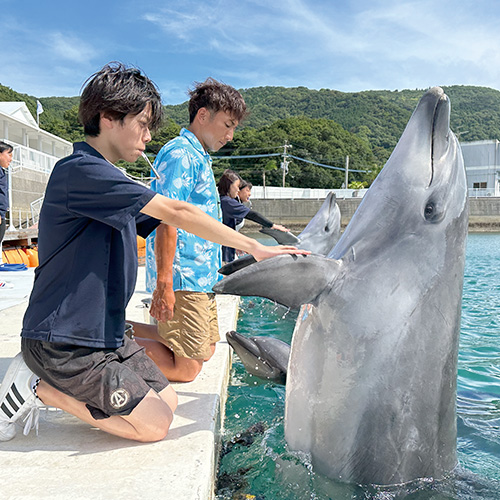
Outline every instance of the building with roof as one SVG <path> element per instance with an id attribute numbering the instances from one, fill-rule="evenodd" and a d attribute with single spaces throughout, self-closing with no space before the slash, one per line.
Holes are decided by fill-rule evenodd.
<path id="1" fill-rule="evenodd" d="M 9 169 L 10 207 L 8 226 L 10 230 L 28 226 L 36 222 L 36 213 L 41 201 L 51 171 L 57 161 L 71 153 L 72 149 L 72 143 L 40 128 L 24 102 L 0 102 L 0 140 L 10 144 L 14 147 L 13 160 Z"/>
<path id="2" fill-rule="evenodd" d="M 496 140 L 485 140 L 483 141 L 477 141 L 461 143 L 465 166 L 470 197 L 500 197 L 500 141 Z"/>

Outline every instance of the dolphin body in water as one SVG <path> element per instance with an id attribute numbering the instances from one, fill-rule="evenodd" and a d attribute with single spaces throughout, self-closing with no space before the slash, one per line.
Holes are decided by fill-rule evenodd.
<path id="1" fill-rule="evenodd" d="M 308 250 L 316 254 L 327 255 L 333 248 L 339 239 L 341 230 L 341 216 L 334 192 L 329 192 L 320 208 L 301 233 L 297 237 L 287 232 L 269 228 L 262 228 L 260 232 L 273 237 L 279 244 L 286 245 L 294 245 L 302 249 Z M 229 275 L 236 271 L 256 262 L 252 255 L 248 255 L 227 264 L 218 271 L 224 275 Z"/>
<path id="2" fill-rule="evenodd" d="M 263 296 L 292 307 L 303 304 L 294 332 L 286 386 L 285 437 L 291 448 L 309 453 L 315 470 L 331 478 L 349 482 L 384 485 L 399 484 L 422 478 L 441 479 L 456 466 L 456 385 L 462 290 L 468 217 L 467 183 L 459 142 L 449 128 L 450 102 L 441 88 L 428 90 L 421 99 L 389 160 L 368 191 L 339 241 L 328 257 L 283 255 L 257 263 L 222 280 L 214 288 L 216 292 Z"/>

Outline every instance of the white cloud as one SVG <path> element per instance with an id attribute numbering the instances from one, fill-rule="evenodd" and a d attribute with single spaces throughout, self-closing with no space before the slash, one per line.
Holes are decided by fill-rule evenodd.
<path id="1" fill-rule="evenodd" d="M 86 64 L 90 62 L 99 55 L 99 51 L 83 40 L 75 36 L 66 34 L 59 32 L 54 32 L 46 35 L 47 40 L 46 44 L 48 51 L 53 53 L 52 57 L 59 59 L 60 58 L 80 64 Z"/>

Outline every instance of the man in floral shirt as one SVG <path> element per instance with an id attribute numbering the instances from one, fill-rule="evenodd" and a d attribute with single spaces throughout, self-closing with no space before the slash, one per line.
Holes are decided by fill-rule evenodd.
<path id="1" fill-rule="evenodd" d="M 216 304 L 212 288 L 219 278 L 218 270 L 221 266 L 221 246 L 170 226 L 162 225 L 147 241 L 146 281 L 148 291 L 154 290 L 150 312 L 158 321 L 158 328 L 152 325 L 145 327 L 135 325 L 137 341 L 145 346 L 147 352 L 158 364 L 170 381 L 193 381 L 201 370 L 203 365 L 214 353 L 216 343 L 219 339 Z M 219 198 L 208 151 L 217 151 L 233 138 L 234 129 L 246 114 L 246 105 L 240 93 L 232 87 L 209 78 L 191 91 L 189 105 L 190 125 L 161 149 L 154 162 L 161 179 L 153 182 L 152 188 L 167 197 L 192 203 L 209 215 L 220 221 L 221 217 Z"/>

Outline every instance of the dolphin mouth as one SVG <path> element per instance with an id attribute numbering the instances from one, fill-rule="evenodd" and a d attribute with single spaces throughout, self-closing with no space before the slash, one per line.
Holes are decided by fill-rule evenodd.
<path id="1" fill-rule="evenodd" d="M 448 97 L 440 87 L 437 87 L 432 90 L 437 99 L 434 110 L 434 114 L 432 122 L 431 139 L 431 145 L 430 178 L 428 186 L 430 188 L 438 173 L 438 167 L 440 160 L 448 149 L 450 136 L 450 102 Z"/>

